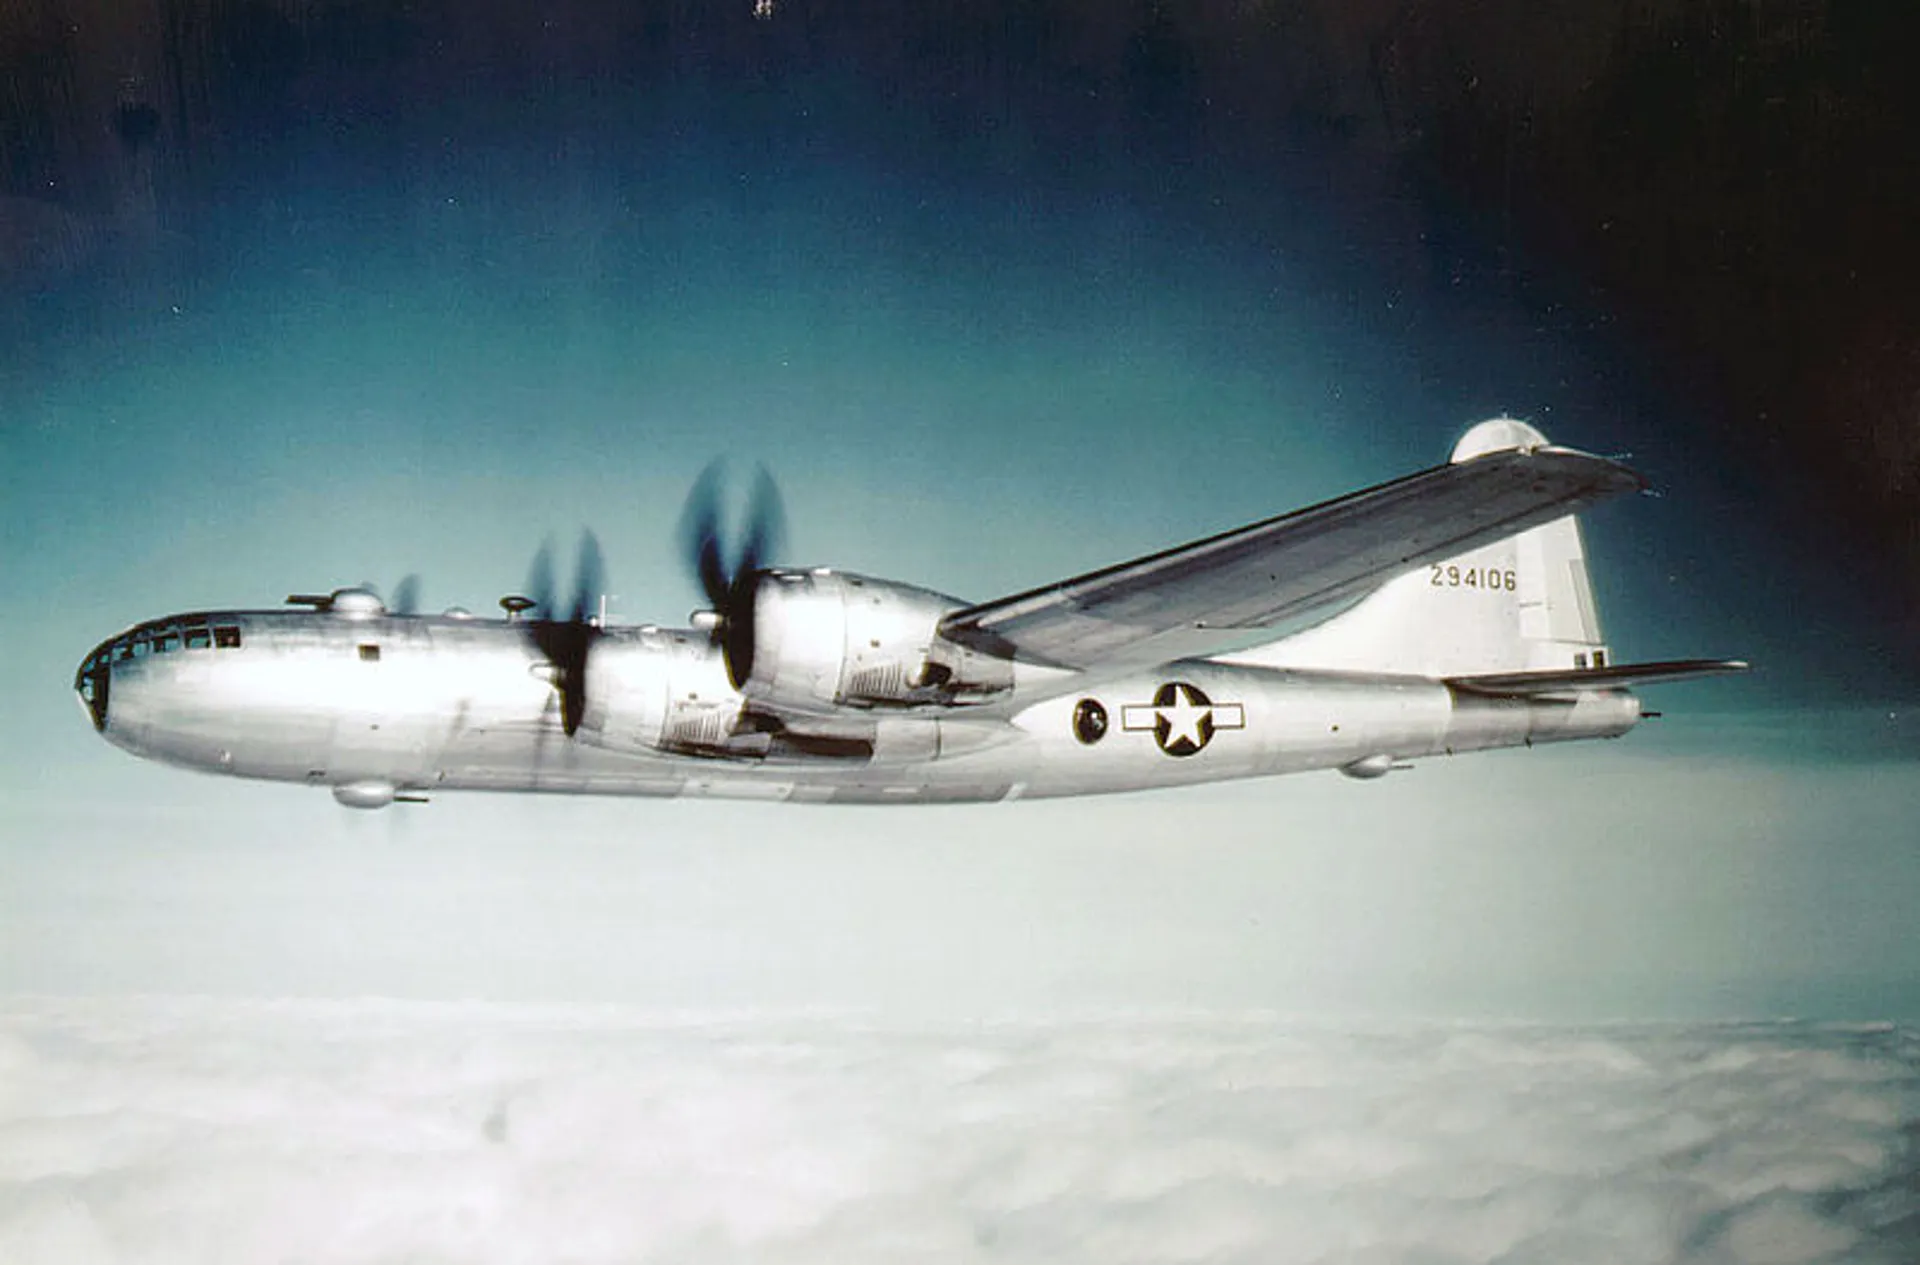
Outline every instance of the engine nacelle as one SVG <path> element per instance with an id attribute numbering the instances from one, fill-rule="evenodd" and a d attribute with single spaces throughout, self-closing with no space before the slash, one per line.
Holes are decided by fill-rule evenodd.
<path id="1" fill-rule="evenodd" d="M 754 599 L 754 651 L 742 691 L 751 699 L 798 709 L 823 709 L 838 706 L 954 705 L 981 701 L 1012 686 L 1012 663 L 961 647 L 938 636 L 936 627 L 945 615 L 966 605 L 954 598 L 913 586 L 825 569 L 812 571 L 774 571 L 761 578 Z"/>
<path id="2" fill-rule="evenodd" d="M 608 634 L 594 646 L 587 668 L 586 707 L 577 737 L 612 750 L 726 754 L 744 707 L 742 695 L 731 686 L 721 654 L 705 634 L 640 628 Z"/>

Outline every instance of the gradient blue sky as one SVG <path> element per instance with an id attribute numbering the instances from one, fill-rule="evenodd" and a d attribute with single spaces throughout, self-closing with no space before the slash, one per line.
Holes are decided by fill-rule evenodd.
<path id="1" fill-rule="evenodd" d="M 1525 302 L 1508 280 L 1437 263 L 1421 211 L 1308 146 L 1259 173 L 1116 158 L 1117 179 L 1023 184 L 971 153 L 906 160 L 797 88 L 715 110 L 712 96 L 576 95 L 561 82 L 519 113 L 423 89 L 400 127 L 406 158 L 311 122 L 286 127 L 167 217 L 163 249 L 12 276 L 0 378 L 0 560 L 17 606 L 0 675 L 0 990 L 215 991 L 916 1004 L 1218 1003 L 1304 1010 L 1547 1015 L 1920 1014 L 1920 948 L 1899 930 L 1920 894 L 1911 660 L 1832 547 L 1794 538 L 1728 453 L 1699 439 L 1651 346 L 1595 308 Z M 788 501 L 790 562 L 835 564 L 986 599 L 1437 463 L 1465 425 L 1503 411 L 1532 419 L 1558 441 L 1633 458 L 1665 494 L 1594 514 L 1588 544 L 1617 657 L 1750 656 L 1751 679 L 1669 687 L 1652 701 L 1668 718 L 1618 744 L 1430 763 L 1374 788 L 1325 777 L 1069 804 L 871 813 L 678 803 L 443 799 L 423 811 L 355 818 L 315 792 L 207 780 L 136 763 L 97 740 L 68 699 L 72 668 L 92 644 L 134 621 L 177 609 L 273 605 L 284 593 L 421 572 L 428 604 L 484 608 L 520 586 L 542 537 L 600 534 L 619 617 L 675 622 L 696 602 L 671 532 L 694 474 L 720 451 L 772 467 Z"/>

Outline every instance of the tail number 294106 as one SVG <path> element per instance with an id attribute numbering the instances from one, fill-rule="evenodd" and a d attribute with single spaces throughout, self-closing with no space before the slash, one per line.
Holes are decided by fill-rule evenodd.
<path id="1" fill-rule="evenodd" d="M 1456 564 L 1430 564 L 1430 586 L 1446 588 L 1470 588 L 1491 591 L 1517 591 L 1517 576 L 1515 570 L 1476 566 L 1462 567 Z"/>

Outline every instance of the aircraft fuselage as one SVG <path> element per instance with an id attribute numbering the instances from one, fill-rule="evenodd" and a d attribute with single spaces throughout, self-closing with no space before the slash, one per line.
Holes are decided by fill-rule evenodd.
<path id="1" fill-rule="evenodd" d="M 1639 701 L 1624 689 L 1581 690 L 1561 696 L 1489 697 L 1432 679 L 1292 670 L 1195 659 L 957 706 L 850 709 L 758 723 L 751 699 L 733 689 L 713 639 L 700 629 L 613 628 L 597 631 L 590 709 L 571 736 L 562 727 L 551 668 L 517 622 L 497 619 L 262 611 L 182 615 L 145 624 L 103 644 L 84 662 L 74 683 L 98 731 L 128 752 L 203 772 L 329 786 L 343 802 L 367 807 L 452 789 L 857 802 L 985 801 L 1100 793 L 1336 768 L 1364 778 L 1421 757 L 1553 741 L 1622 735 L 1640 719 Z"/>

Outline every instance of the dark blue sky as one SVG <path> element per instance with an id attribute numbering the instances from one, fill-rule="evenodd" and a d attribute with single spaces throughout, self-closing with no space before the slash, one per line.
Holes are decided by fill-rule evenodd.
<path id="1" fill-rule="evenodd" d="M 10 533 L 45 540 L 82 494 L 130 526 L 219 471 L 255 542 L 325 505 L 492 497 L 508 558 L 581 521 L 617 537 L 616 579 L 635 564 L 690 469 L 716 450 L 773 463 L 797 503 L 795 549 L 824 558 L 917 539 L 916 549 L 844 560 L 989 594 L 1432 462 L 1471 420 L 1512 410 L 1573 445 L 1631 454 L 1670 499 L 1606 512 L 1593 527 L 1614 637 L 1629 654 L 1742 653 L 1768 666 L 1746 696 L 1807 701 L 1904 693 L 1913 683 L 1913 552 L 1897 432 L 1867 452 L 1847 425 L 1784 397 L 1771 422 L 1746 415 L 1786 359 L 1830 413 L 1873 385 L 1892 351 L 1775 342 L 1825 321 L 1831 287 L 1806 285 L 1762 333 L 1702 334 L 1704 311 L 1778 296 L 1775 222 L 1811 219 L 1789 182 L 1804 105 L 1790 96 L 1773 145 L 1744 146 L 1746 97 L 1715 92 L 1720 62 L 1762 45 L 1779 85 L 1834 88 L 1870 122 L 1899 111 L 1852 49 L 1859 19 L 1838 8 L 1783 54 L 1745 19 L 1648 11 L 1641 26 L 1342 12 L 1035 4 L 875 12 L 858 5 L 701 6 L 597 5 L 274 8 L 164 4 L 160 27 L 61 35 L 52 2 L 13 32 L 11 78 L 43 110 L 9 142 L 15 235 L 7 279 Z M 458 576 L 418 516 L 381 523 L 392 544 L 265 587 L 421 567 L 441 584 Z M 1115 543 L 1093 554 L 1027 540 L 1021 574 L 980 566 L 971 504 L 991 486 L 994 517 Z M 1714 292 L 1685 252 L 1723 184 L 1778 203 L 1712 227 L 1737 275 Z M 1651 205 L 1585 207 L 1577 172 L 1597 165 L 1642 180 Z M 1592 240 L 1595 232 L 1660 241 L 1669 292 Z M 1533 58 L 1550 36 L 1570 87 Z M 1092 516 L 1080 522 L 1037 514 L 1039 498 Z M 1658 116 L 1686 69 L 1702 86 Z M 844 487 L 876 507 L 849 522 Z M 63 72 L 80 93 L 35 92 Z"/>
<path id="2" fill-rule="evenodd" d="M 716 452 L 770 465 L 783 482 L 792 562 L 839 564 L 986 599 L 1435 464 L 1471 422 L 1510 411 L 1572 446 L 1631 456 L 1663 494 L 1592 515 L 1589 554 L 1616 657 L 1746 656 L 1752 678 L 1671 687 L 1663 750 L 1753 761 L 1720 789 L 1763 783 L 1780 766 L 1851 803 L 1868 766 L 1911 768 L 1916 606 L 1911 308 L 1910 156 L 1861 148 L 1914 112 L 1877 51 L 1897 33 L 1836 2 L 1786 41 L 1745 5 L 1653 5 L 1628 25 L 1535 5 L 1451 13 L 1352 6 L 960 5 L 741 5 L 165 3 L 121 24 L 68 24 L 62 0 L 38 0 L 4 19 L 0 74 L 26 106 L 0 138 L 0 546 L 15 599 L 36 615 L 9 638 L 9 799 L 39 820 L 106 779 L 158 788 L 85 730 L 65 697 L 73 665 L 102 636 L 165 610 L 275 603 L 282 594 L 421 572 L 428 604 L 485 607 L 521 585 L 542 537 L 600 533 L 619 616 L 675 622 L 697 601 L 671 532 L 687 487 Z M 1912 861 L 1879 852 L 1848 899 L 1916 890 Z M 1878 941 L 1814 956 L 1826 974 L 1889 970 Z M 232 788 L 188 780 L 178 811 L 203 822 Z M 1846 911 L 1780 897 L 1807 927 Z M 1555 921 L 1515 895 L 1516 928 Z"/>

